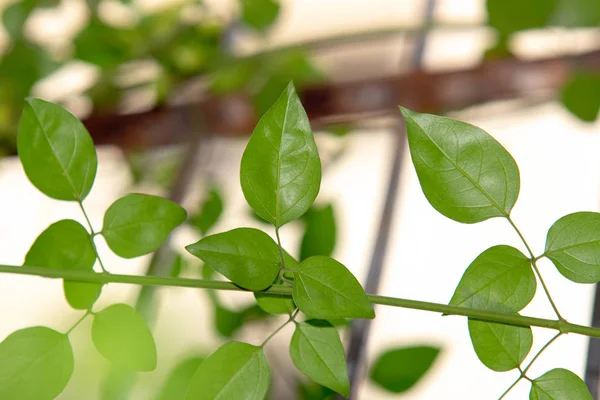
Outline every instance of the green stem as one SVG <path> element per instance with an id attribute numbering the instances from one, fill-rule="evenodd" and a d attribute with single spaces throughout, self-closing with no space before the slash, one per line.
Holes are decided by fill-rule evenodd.
<path id="1" fill-rule="evenodd" d="M 505 398 L 508 394 L 519 382 L 522 378 L 522 376 L 519 376 L 519 378 L 503 393 L 499 398 L 499 400 L 501 400 Z"/>
<path id="2" fill-rule="evenodd" d="M 93 227 L 83 205 L 83 204 L 82 200 L 78 201 L 79 206 L 86 220 L 90 230 L 90 241 L 91 239 L 93 249 L 100 266 L 103 272 L 107 274 L 109 273 L 107 269 L 105 268 L 103 263 L 97 250 L 97 248 L 95 244 L 94 239 L 98 234 L 98 233 L 94 231 Z"/>
<path id="3" fill-rule="evenodd" d="M 279 232 L 279 228 L 275 226 L 275 230 L 277 242 L 279 249 L 280 256 L 281 260 L 281 266 L 283 269 L 284 270 L 286 269 L 285 260 L 283 250 L 283 246 L 282 248 Z"/>
<path id="4" fill-rule="evenodd" d="M 88 315 L 92 314 L 93 313 L 89 310 L 79 319 L 79 320 L 75 322 L 75 324 L 64 334 L 69 335 Z"/>
<path id="5" fill-rule="evenodd" d="M 291 322 L 293 321 L 299 310 L 296 310 L 294 313 L 290 314 L 289 318 L 280 326 L 264 340 L 260 347 L 264 347 L 272 338 L 286 326 Z"/>
<path id="6" fill-rule="evenodd" d="M 600 329 L 570 323 L 563 320 L 551 320 L 472 308 L 454 306 L 443 304 L 374 295 L 367 295 L 371 303 L 376 304 L 434 312 L 451 315 L 458 315 L 486 321 L 519 326 L 534 326 L 557 330 L 563 333 L 575 333 L 587 336 L 600 338 Z M 5 265 L 0 265 L 0 273 L 8 273 L 65 279 L 75 281 L 105 284 L 110 283 L 135 284 L 140 285 L 178 287 L 223 290 L 242 291 L 246 290 L 231 282 L 196 279 L 161 277 L 96 273 L 92 271 L 53 269 L 41 267 Z M 292 287 L 285 285 L 272 285 L 265 293 L 292 296 Z"/>

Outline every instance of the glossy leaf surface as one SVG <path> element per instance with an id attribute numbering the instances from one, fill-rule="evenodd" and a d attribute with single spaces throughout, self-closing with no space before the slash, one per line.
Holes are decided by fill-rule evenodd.
<path id="1" fill-rule="evenodd" d="M 558 368 L 547 372 L 533 381 L 530 393 L 529 400 L 592 400 L 592 397 L 585 383 L 575 374 L 565 369 Z"/>

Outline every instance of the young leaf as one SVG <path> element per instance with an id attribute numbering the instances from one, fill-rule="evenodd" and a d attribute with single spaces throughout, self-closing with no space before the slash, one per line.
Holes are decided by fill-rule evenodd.
<path id="1" fill-rule="evenodd" d="M 325 320 L 343 318 L 374 318 L 375 316 L 372 306 L 368 299 L 364 290 L 358 281 L 346 267 L 332 258 L 324 256 L 314 256 L 300 263 L 294 271 L 293 299 L 301 311 L 311 318 Z"/>
<path id="2" fill-rule="evenodd" d="M 300 255 L 300 260 L 304 260 L 312 256 L 320 255 L 325 256 L 331 256 L 335 246 L 336 238 L 336 232 L 335 219 L 333 210 L 333 206 L 330 204 L 321 208 L 313 206 L 305 215 L 306 227 L 305 232 L 302 239 Z"/>
<path id="3" fill-rule="evenodd" d="M 303 215 L 313 202 L 319 192 L 321 176 L 320 160 L 311 130 L 309 120 L 291 82 L 277 101 L 262 117 L 254 130 L 242 157 L 241 166 L 241 184 L 244 195 L 248 203 L 260 217 L 279 227 Z"/>
<path id="4" fill-rule="evenodd" d="M 261 292 L 254 292 L 254 296 L 259 307 L 264 311 L 270 314 L 288 314 L 292 312 L 297 308 L 291 296 L 280 295 Z M 285 264 L 287 268 L 296 268 L 299 263 L 284 250 L 284 254 Z M 278 279 L 274 284 L 282 284 L 284 280 Z"/>
<path id="5" fill-rule="evenodd" d="M 185 209 L 175 203 L 160 197 L 142 194 L 129 194 L 115 201 L 105 213 L 102 233 L 110 249 L 116 254 L 125 258 L 131 258 L 141 256 L 157 250 L 165 241 L 172 230 L 185 221 L 187 215 Z"/>
<path id="6" fill-rule="evenodd" d="M 230 231 L 208 236 L 193 244 L 186 246 L 186 250 L 203 261 L 209 266 L 241 287 L 254 291 L 263 290 L 272 285 L 279 272 L 281 262 L 278 246 L 269 235 L 259 230 L 250 228 L 239 228 Z"/>
<path id="7" fill-rule="evenodd" d="M 519 367 L 527 355 L 531 348 L 533 341 L 533 335 L 530 327 L 522 327 L 469 319 L 468 322 L 469 331 L 473 346 L 476 353 L 481 362 L 489 368 L 495 371 L 507 371 Z"/>
<path id="8" fill-rule="evenodd" d="M 503 217 L 508 216 L 517 199 L 520 186 L 519 170 L 513 158 L 499 143 L 483 130 L 472 125 L 446 117 L 417 113 L 400 107 L 405 119 L 411 156 L 423 191 L 430 204 L 443 215 L 456 221 L 464 223 L 474 223 L 483 221 L 493 217 Z"/>
<path id="9" fill-rule="evenodd" d="M 201 357 L 194 356 L 185 360 L 177 365 L 169 374 L 165 382 L 156 399 L 157 400 L 163 400 L 184 399 L 191 380 L 194 374 L 203 360 Z"/>
<path id="10" fill-rule="evenodd" d="M 151 333 L 144 319 L 131 307 L 125 304 L 114 304 L 95 314 L 92 326 L 92 339 L 96 348 L 103 356 L 117 367 L 139 371 L 151 371 L 155 369 L 157 360 L 156 347 Z"/>
<path id="11" fill-rule="evenodd" d="M 18 132 L 17 143 L 18 154 L 27 177 L 36 188 L 51 198 L 61 200 L 82 201 L 88 194 L 93 184 L 97 168 L 97 157 L 93 142 L 89 134 L 81 122 L 73 115 L 61 106 L 38 99 L 31 98 L 26 101 Z"/>
<path id="12" fill-rule="evenodd" d="M 516 312 L 525 307 L 532 299 L 536 290 L 536 280 L 530 264 L 530 260 L 518 250 L 510 246 L 500 245 L 487 249 L 476 258 L 467 269 L 458 285 L 450 303 L 451 305 L 485 309 L 507 312 Z"/>
<path id="13" fill-rule="evenodd" d="M 46 327 L 32 327 L 17 331 L 8 336 L 0 345 L 0 399 L 36 400 L 53 399 L 61 393 L 67 384 L 73 372 L 74 364 L 73 352 L 67 335 L 58 332 Z"/>
<path id="14" fill-rule="evenodd" d="M 554 223 L 548 232 L 544 256 L 551 260 L 562 275 L 575 282 L 582 283 L 594 283 L 600 281 L 600 213 L 588 212 L 577 212 L 563 217 Z"/>
<path id="15" fill-rule="evenodd" d="M 202 204 L 199 214 L 193 216 L 190 220 L 190 224 L 198 229 L 203 236 L 211 229 L 221 216 L 223 209 L 223 203 L 222 198 L 218 191 L 214 188 L 210 190 L 208 197 Z"/>
<path id="16" fill-rule="evenodd" d="M 62 220 L 53 224 L 40 234 L 28 252 L 25 258 L 25 265 L 57 269 L 66 269 L 92 271 L 96 258 L 95 251 L 88 232 L 82 225 L 73 220 Z M 103 285 L 92 283 L 64 281 L 64 293 L 69 304 L 76 309 L 90 309 L 100 294 Z"/>
<path id="17" fill-rule="evenodd" d="M 245 343 L 237 342 L 229 342 L 221 347 L 202 362 L 192 378 L 190 386 L 187 391 L 186 400 L 215 399 L 230 399 L 263 400 L 268 390 L 270 382 L 270 368 L 262 348 Z"/>
<path id="18" fill-rule="evenodd" d="M 532 400 L 592 400 L 592 397 L 585 383 L 576 374 L 564 369 L 558 368 L 552 370 L 533 380 L 529 398 Z"/>
<path id="19" fill-rule="evenodd" d="M 348 377 L 348 373 L 343 346 L 337 331 L 332 325 L 325 321 L 312 320 L 305 323 L 296 323 L 296 328 L 290 343 L 290 355 L 295 366 L 304 374 L 316 382 L 332 389 L 348 398 L 350 387 Z"/>
<path id="20" fill-rule="evenodd" d="M 370 372 L 370 379 L 383 388 L 393 393 L 402 393 L 413 387 L 427 372 L 432 367 L 440 352 L 440 348 L 429 346 L 417 346 L 413 347 L 406 347 L 389 350 L 381 354 L 375 362 Z"/>

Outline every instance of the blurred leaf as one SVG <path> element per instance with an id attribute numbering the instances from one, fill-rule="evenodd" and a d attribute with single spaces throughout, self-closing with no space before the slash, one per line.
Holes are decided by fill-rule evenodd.
<path id="1" fill-rule="evenodd" d="M 372 367 L 370 373 L 370 378 L 380 386 L 389 391 L 395 393 L 402 393 L 413 387 L 427 372 L 432 367 L 440 352 L 440 348 L 429 346 L 416 346 L 414 347 L 405 347 L 388 350 L 379 356 Z"/>
<path id="2" fill-rule="evenodd" d="M 233 336 L 241 327 L 244 321 L 244 317 L 242 313 L 230 310 L 227 308 L 217 304 L 215 308 L 215 327 L 218 333 L 224 337 L 229 338 Z"/>
<path id="3" fill-rule="evenodd" d="M 299 381 L 297 386 L 298 394 L 298 400 L 331 400 L 335 399 L 336 393 L 332 390 L 316 383 L 311 381 L 309 382 L 305 382 Z"/>
<path id="4" fill-rule="evenodd" d="M 103 400 L 128 400 L 128 390 L 132 385 L 136 374 L 130 370 L 117 367 L 112 365 L 108 372 L 107 376 L 102 381 L 100 389 L 100 398 Z"/>
<path id="5" fill-rule="evenodd" d="M 553 25 L 556 25 L 573 28 L 580 27 L 598 27 L 600 24 L 600 2 L 596 0 L 558 0 L 558 3 L 556 7 L 551 21 Z"/>
<path id="6" fill-rule="evenodd" d="M 2 16 L 3 25 L 8 33 L 12 38 L 17 38 L 22 36 L 25 23 L 29 16 L 36 6 L 37 0 L 24 0 L 22 1 L 18 1 L 7 6 L 4 10 Z"/>
<path id="7" fill-rule="evenodd" d="M 205 235 L 214 225 L 219 219 L 223 210 L 223 202 L 222 197 L 217 188 L 213 187 L 209 192 L 207 197 L 204 201 L 201 206 L 200 212 L 191 217 L 190 224 L 194 227 L 198 228 L 202 235 Z"/>
<path id="8" fill-rule="evenodd" d="M 170 271 L 171 271 L 170 276 L 174 278 L 175 278 L 179 277 L 182 271 L 184 263 L 184 260 L 182 255 L 178 253 L 176 253 L 173 258 L 173 262 Z"/>
<path id="9" fill-rule="evenodd" d="M 253 28 L 259 31 L 263 31 L 273 25 L 277 19 L 280 9 L 279 3 L 273 0 L 240 0 L 241 4 L 241 16 L 244 23 Z"/>
<path id="10" fill-rule="evenodd" d="M 210 90 L 217 95 L 227 94 L 232 93 L 246 89 L 250 86 L 252 80 L 259 72 L 260 62 L 255 58 L 235 59 L 228 60 L 218 67 L 211 75 Z"/>
<path id="11" fill-rule="evenodd" d="M 557 3 L 557 0 L 487 0 L 488 24 L 492 27 L 497 29 L 501 36 L 507 36 L 515 32 L 524 30 L 544 27 L 548 23 Z"/>
<path id="12" fill-rule="evenodd" d="M 0 344 L 0 399 L 30 400 L 53 399 L 61 393 L 70 379 L 74 369 L 74 358 L 72 349 L 68 336 L 46 327 L 37 326 L 20 330 L 12 333 Z"/>
<path id="13" fill-rule="evenodd" d="M 572 113 L 582 120 L 588 122 L 592 122 L 597 119 L 600 109 L 600 73 L 595 71 L 579 71 L 573 74 L 562 89 L 561 98 L 563 105 Z"/>
<path id="14" fill-rule="evenodd" d="M 165 382 L 155 400 L 167 400 L 184 399 L 189 385 L 194 374 L 203 360 L 205 360 L 201 357 L 195 356 L 181 362 L 173 368 L 167 377 Z"/>
<path id="15" fill-rule="evenodd" d="M 322 207 L 312 206 L 304 216 L 304 220 L 306 225 L 305 232 L 301 241 L 300 260 L 302 261 L 314 255 L 330 256 L 334 249 L 336 241 L 336 231 L 335 218 L 332 203 Z"/>

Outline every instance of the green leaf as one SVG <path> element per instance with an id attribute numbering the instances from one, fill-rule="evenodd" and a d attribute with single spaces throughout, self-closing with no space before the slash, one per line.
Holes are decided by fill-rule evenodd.
<path id="1" fill-rule="evenodd" d="M 151 371 L 155 369 L 157 360 L 156 347 L 151 333 L 144 319 L 131 307 L 125 304 L 114 304 L 95 314 L 92 326 L 92 339 L 96 348 L 103 356 L 117 367 L 137 371 Z"/>
<path id="2" fill-rule="evenodd" d="M 238 399 L 253 400 L 263 400 L 268 390 L 270 382 L 270 368 L 262 348 L 241 342 L 229 342 L 221 347 L 204 361 L 200 365 L 193 377 L 186 396 L 186 400 Z"/>
<path id="3" fill-rule="evenodd" d="M 350 387 L 344 349 L 337 330 L 332 325 L 325 321 L 312 320 L 305 323 L 296 323 L 296 328 L 290 343 L 290 355 L 295 366 L 304 374 L 316 382 L 332 389 L 346 397 L 349 395 Z"/>
<path id="4" fill-rule="evenodd" d="M 208 236 L 193 244 L 186 246 L 187 251 L 199 258 L 216 271 L 243 288 L 255 291 L 265 289 L 273 284 L 279 272 L 280 266 L 280 259 L 279 248 L 270 236 L 260 230 L 249 228 L 239 228 L 226 232 Z"/>
<path id="5" fill-rule="evenodd" d="M 259 216 L 278 227 L 298 218 L 306 212 L 319 192 L 321 176 L 320 160 L 311 130 L 309 120 L 295 91 L 294 86 L 290 83 L 279 99 L 275 103 L 262 117 L 254 130 L 242 157 L 241 166 L 241 184 L 244 195 L 248 203 Z"/>
<path id="6" fill-rule="evenodd" d="M 200 231 L 203 236 L 211 229 L 221 216 L 223 209 L 223 203 L 222 198 L 218 191 L 214 188 L 210 190 L 208 197 L 203 203 L 199 214 L 195 215 L 190 219 L 190 223 Z"/>
<path id="7" fill-rule="evenodd" d="M 305 215 L 306 227 L 304 235 L 301 243 L 300 260 L 304 260 L 312 256 L 320 255 L 325 256 L 331 256 L 335 246 L 336 240 L 336 230 L 335 219 L 333 210 L 333 206 L 330 204 L 321 208 L 313 206 Z"/>
<path id="8" fill-rule="evenodd" d="M 552 225 L 548 232 L 544 256 L 551 260 L 561 274 L 571 281 L 582 283 L 594 283 L 600 281 L 600 214 L 592 212 L 578 212 L 562 217 Z"/>
<path id="9" fill-rule="evenodd" d="M 215 327 L 218 333 L 222 336 L 228 338 L 232 337 L 242 326 L 244 322 L 244 317 L 243 313 L 231 310 L 216 303 L 215 308 Z"/>
<path id="10" fill-rule="evenodd" d="M 532 300 L 536 290 L 536 279 L 530 264 L 530 260 L 518 250 L 510 246 L 500 245 L 487 249 L 472 262 L 463 275 L 450 302 L 450 305 L 460 306 L 506 312 L 515 312 L 521 310 Z"/>
<path id="11" fill-rule="evenodd" d="M 368 299 L 364 290 L 358 281 L 346 267 L 332 258 L 324 256 L 314 256 L 300 263 L 294 271 L 293 298 L 298 307 L 303 313 L 312 318 L 325 320 L 343 318 L 374 318 L 375 316 L 372 306 Z"/>
<path id="12" fill-rule="evenodd" d="M 499 32 L 501 36 L 506 36 L 518 31 L 544 27 L 548 23 L 557 3 L 557 0 L 487 0 L 488 24 Z"/>
<path id="13" fill-rule="evenodd" d="M 579 27 L 597 27 L 600 23 L 600 3 L 596 0 L 558 0 L 558 3 L 556 7 L 551 21 L 553 25 L 557 25 L 561 26 L 574 28 Z"/>
<path id="14" fill-rule="evenodd" d="M 9 335 L 0 345 L 0 398 L 4 399 L 25 400 L 38 400 L 53 399 L 61 393 L 70 379 L 74 369 L 74 358 L 72 349 L 67 335 L 58 332 L 46 327 L 32 327 L 17 331 Z"/>
<path id="15" fill-rule="evenodd" d="M 495 371 L 507 371 L 519 367 L 527 355 L 531 348 L 533 341 L 533 335 L 530 327 L 522 327 L 469 319 L 468 322 L 469 331 L 473 346 L 476 353 L 481 362 L 489 368 Z"/>
<path id="16" fill-rule="evenodd" d="M 184 399 L 189 385 L 194 374 L 203 360 L 203 358 L 201 357 L 194 356 L 183 361 L 177 365 L 175 367 L 169 374 L 165 382 L 156 399 L 157 400 L 165 400 Z"/>
<path id="17" fill-rule="evenodd" d="M 370 373 L 370 378 L 377 384 L 388 391 L 395 393 L 402 393 L 413 387 L 427 372 L 432 367 L 440 352 L 440 348 L 429 346 L 415 346 L 413 347 L 405 347 L 388 350 L 379 356 L 372 367 Z"/>
<path id="18" fill-rule="evenodd" d="M 254 296 L 259 307 L 264 311 L 270 314 L 289 314 L 295 310 L 296 306 L 291 296 L 272 294 L 261 292 L 254 292 Z M 299 263 L 284 250 L 284 256 L 286 268 L 296 268 Z M 278 279 L 274 284 L 283 284 L 283 279 Z"/>
<path id="19" fill-rule="evenodd" d="M 552 370 L 533 380 L 529 398 L 532 400 L 592 400 L 592 397 L 585 383 L 575 374 L 565 369 L 558 368 Z"/>
<path id="20" fill-rule="evenodd" d="M 578 71 L 572 75 L 562 89 L 561 98 L 563 104 L 569 111 L 580 119 L 587 122 L 592 122 L 597 119 L 600 109 L 600 74 L 596 71 Z"/>
<path id="21" fill-rule="evenodd" d="M 125 258 L 131 258 L 141 256 L 157 250 L 166 240 L 171 231 L 185 221 L 187 214 L 185 210 L 177 204 L 161 197 L 143 194 L 129 194 L 115 201 L 105 213 L 102 233 L 110 249 L 116 254 Z"/>
<path id="22" fill-rule="evenodd" d="M 38 99 L 28 99 L 25 105 L 19 128 L 17 140 L 18 153 L 27 177 L 36 188 L 51 198 L 61 200 L 82 201 L 88 194 L 93 184 L 97 168 L 97 155 L 92 140 L 83 124 L 72 114 L 58 105 Z"/>
<path id="23" fill-rule="evenodd" d="M 311 381 L 307 382 L 298 381 L 297 388 L 297 400 L 334 400 L 336 396 L 336 392 L 335 392 L 330 389 Z"/>
<path id="24" fill-rule="evenodd" d="M 483 221 L 493 217 L 503 217 L 508 216 L 517 199 L 520 187 L 519 170 L 513 158 L 499 143 L 483 130 L 472 125 L 446 117 L 417 113 L 400 107 L 405 119 L 411 156 L 424 194 L 434 208 L 447 217 L 462 223 L 474 223 Z"/>
<path id="25" fill-rule="evenodd" d="M 241 4 L 242 20 L 249 26 L 259 31 L 263 31 L 272 25 L 277 19 L 280 7 L 278 2 L 271 0 L 240 0 Z"/>
<path id="26" fill-rule="evenodd" d="M 25 258 L 25 265 L 57 269 L 88 271 L 92 271 L 96 258 L 95 251 L 88 232 L 82 225 L 73 220 L 62 220 L 53 224 L 40 234 L 29 250 Z M 67 301 L 74 309 L 89 309 L 98 298 L 102 289 L 102 284 L 64 281 L 64 291 Z"/>

